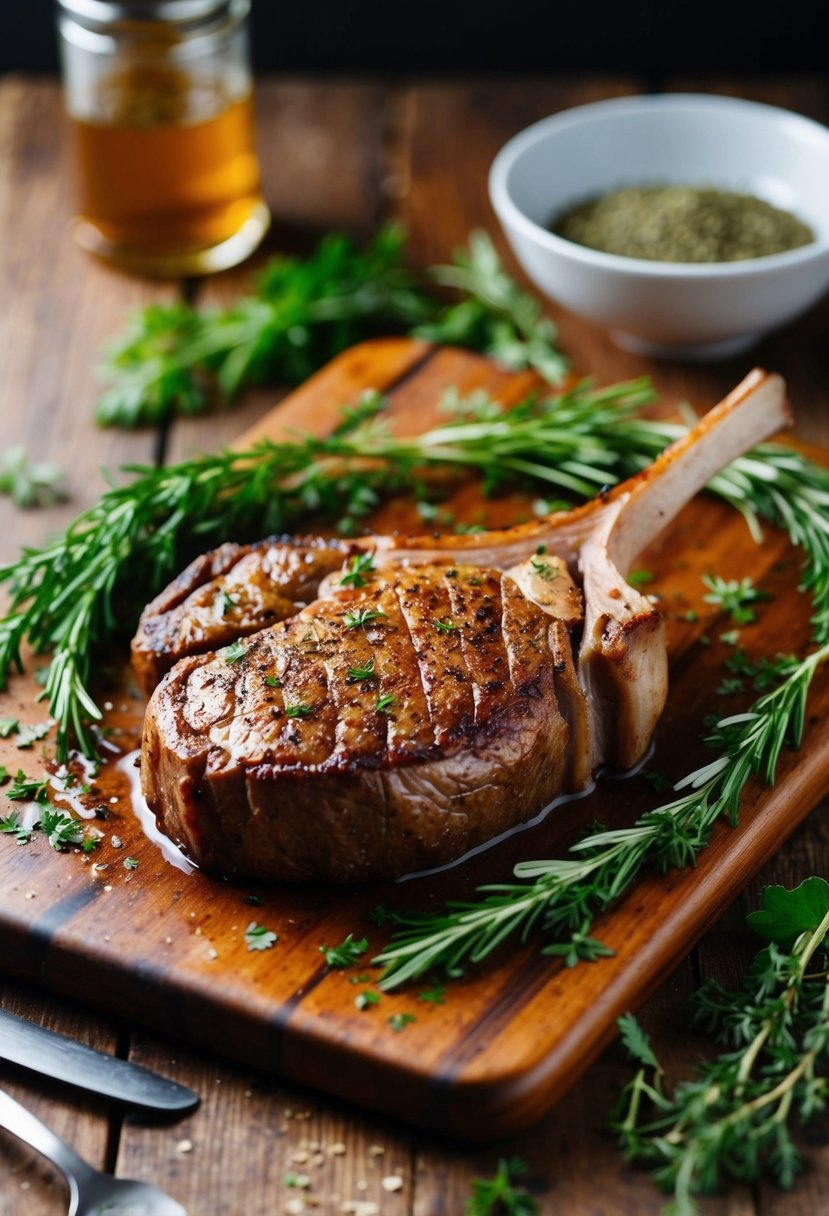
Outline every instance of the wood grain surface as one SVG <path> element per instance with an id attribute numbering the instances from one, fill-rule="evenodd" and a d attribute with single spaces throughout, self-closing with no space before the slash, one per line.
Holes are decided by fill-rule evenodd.
<path id="1" fill-rule="evenodd" d="M 454 1146 L 385 1118 L 379 1120 L 252 1069 L 236 1069 L 193 1047 L 137 1028 L 131 1016 L 111 1020 L 91 1012 L 88 1000 L 67 1002 L 7 978 L 1 987 L 4 1005 L 194 1085 L 204 1098 L 200 1110 L 176 1126 L 141 1122 L 4 1066 L 1 1080 L 94 1160 L 127 1175 L 151 1178 L 197 1214 L 269 1216 L 297 1197 L 283 1182 L 287 1171 L 308 1168 L 315 1210 L 331 1216 L 361 1201 L 387 1215 L 454 1216 L 463 1210 L 471 1177 L 492 1172 L 498 1157 L 516 1151 L 529 1162 L 528 1184 L 545 1214 L 657 1214 L 663 1201 L 645 1175 L 623 1167 L 611 1139 L 601 1132 L 610 1102 L 629 1072 L 615 1048 L 604 1054 L 563 1101 L 528 1132 L 483 1150 Z M 1 442 L 26 442 L 34 457 L 57 459 L 68 471 L 74 501 L 55 512 L 22 514 L 0 500 L 0 557 L 55 528 L 101 491 L 100 467 L 168 452 L 176 457 L 232 439 L 272 407 L 278 392 L 246 396 L 239 412 L 174 426 L 169 435 L 100 433 L 89 422 L 96 387 L 93 370 L 102 338 L 117 331 L 128 308 L 169 290 L 134 282 L 93 264 L 74 249 L 64 233 L 71 203 L 57 89 L 53 82 L 0 81 L 0 202 L 4 239 L 0 339 Z M 306 248 L 322 225 L 367 232 L 379 218 L 403 218 L 409 226 L 414 261 L 444 260 L 475 223 L 499 236 L 483 188 L 490 158 L 503 139 L 534 118 L 587 99 L 641 91 L 642 81 L 621 78 L 537 81 L 434 82 L 393 87 L 303 80 L 259 83 L 260 127 L 269 197 L 278 222 L 261 259 L 280 248 Z M 676 1077 L 686 1075 L 702 1047 L 686 1027 L 685 998 L 704 977 L 732 983 L 753 947 L 743 921 L 764 882 L 792 882 L 828 868 L 825 818 L 819 810 L 791 838 L 647 1004 L 642 1014 Z M 710 404 L 744 372 L 744 360 L 711 367 L 652 363 L 615 350 L 602 332 L 550 306 L 565 348 L 578 366 L 605 382 L 645 372 L 653 374 L 668 411 L 684 400 Z M 803 437 L 829 445 L 829 357 L 826 304 L 764 342 L 753 357 L 787 376 Z M 805 1146 L 810 1169 L 789 1195 L 764 1186 L 713 1198 L 704 1205 L 710 1216 L 804 1216 L 821 1210 L 829 1168 L 829 1147 L 818 1135 Z M 51 1169 L 4 1134 L 0 1162 L 0 1214 L 65 1212 L 64 1192 Z M 825 79 L 722 79 L 666 80 L 663 87 L 726 92 L 785 105 L 826 122 L 829 106 Z M 230 299 L 245 286 L 250 266 L 202 285 L 201 298 Z M 394 1172 L 404 1179 L 400 1192 L 384 1190 L 381 1179 Z M 317 140 L 316 169 L 303 150 Z"/>

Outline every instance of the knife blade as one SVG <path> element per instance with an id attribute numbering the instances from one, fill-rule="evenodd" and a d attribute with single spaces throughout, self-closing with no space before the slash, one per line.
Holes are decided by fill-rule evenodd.
<path id="1" fill-rule="evenodd" d="M 158 1075 L 143 1067 L 88 1047 L 70 1038 L 29 1022 L 4 1010 L 0 1010 L 0 1057 L 23 1067 L 58 1080 L 134 1106 L 168 1112 L 184 1112 L 197 1106 L 200 1099 L 192 1090 Z"/>

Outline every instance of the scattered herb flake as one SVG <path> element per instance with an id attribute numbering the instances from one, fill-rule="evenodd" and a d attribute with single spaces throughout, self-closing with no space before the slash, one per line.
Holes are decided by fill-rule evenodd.
<path id="1" fill-rule="evenodd" d="M 123 868 L 130 871 L 137 869 L 139 865 L 139 859 L 132 856 L 129 856 L 123 859 Z"/>
<path id="2" fill-rule="evenodd" d="M 349 667 L 346 678 L 346 683 L 350 684 L 365 681 L 373 676 L 375 668 L 375 661 L 373 655 L 366 663 L 358 667 Z"/>
<path id="3" fill-rule="evenodd" d="M 647 585 L 654 581 L 654 575 L 651 571 L 644 569 L 637 569 L 627 574 L 626 580 L 629 585 L 637 588 L 643 586 Z"/>
<path id="4" fill-rule="evenodd" d="M 12 812 L 7 817 L 0 819 L 0 832 L 14 835 L 18 845 L 23 845 L 28 844 L 31 839 L 32 834 L 20 824 L 18 816 L 16 812 Z"/>
<path id="5" fill-rule="evenodd" d="M 9 718 L 0 719 L 0 737 L 5 738 L 9 737 L 13 732 L 17 730 L 19 724 L 18 719 Z"/>
<path id="6" fill-rule="evenodd" d="M 285 706 L 285 713 L 288 718 L 298 718 L 310 716 L 314 711 L 314 707 L 304 703 L 299 702 L 295 703 L 287 703 Z"/>
<path id="7" fill-rule="evenodd" d="M 268 686 L 279 690 L 282 686 L 282 680 L 274 675 L 267 675 L 265 678 L 265 682 Z"/>
<path id="8" fill-rule="evenodd" d="M 459 626 L 453 622 L 450 618 L 444 620 L 436 619 L 432 622 L 435 628 L 442 633 L 447 634 L 459 631 Z"/>
<path id="9" fill-rule="evenodd" d="M 260 925 L 255 922 L 251 922 L 245 931 L 244 938 L 249 952 L 271 949 L 278 940 L 277 935 L 269 930 L 265 925 Z"/>
<path id="10" fill-rule="evenodd" d="M 46 836 L 53 849 L 60 852 L 69 845 L 81 844 L 84 838 L 83 825 L 68 815 L 53 809 L 44 809 L 41 815 L 39 826 Z"/>
<path id="11" fill-rule="evenodd" d="M 82 850 L 84 854 L 91 854 L 100 847 L 101 841 L 99 837 L 94 837 L 90 836 L 83 839 Z"/>
<path id="12" fill-rule="evenodd" d="M 735 629 L 730 631 L 723 632 L 719 636 L 720 641 L 726 645 L 731 646 L 737 646 L 740 638 L 740 631 Z"/>
<path id="13" fill-rule="evenodd" d="M 15 779 L 7 792 L 8 799 L 16 801 L 33 801 L 43 803 L 47 802 L 47 791 L 49 784 L 48 779 L 38 781 L 28 779 L 22 769 L 18 769 Z"/>
<path id="14" fill-rule="evenodd" d="M 520 1158 L 499 1159 L 496 1173 L 492 1179 L 473 1178 L 471 1182 L 471 1193 L 466 1205 L 465 1216 L 530 1216 L 536 1216 L 539 1212 L 538 1204 L 525 1188 L 514 1185 L 517 1179 L 526 1173 L 527 1167 Z"/>
<path id="15" fill-rule="evenodd" d="M 421 991 L 418 995 L 418 999 L 423 1002 L 436 1006 L 445 1004 L 446 988 L 444 984 L 437 984 L 432 987 Z"/>
<path id="16" fill-rule="evenodd" d="M 748 624 L 755 620 L 755 613 L 751 605 L 769 598 L 768 593 L 756 588 L 751 577 L 740 580 L 726 580 L 717 575 L 702 575 L 702 581 L 709 591 L 704 597 L 704 601 L 718 606 L 728 613 L 734 623 L 739 625 Z"/>
<path id="17" fill-rule="evenodd" d="M 558 568 L 549 562 L 533 556 L 530 560 L 531 569 L 544 581 L 551 582 L 558 578 L 560 572 Z"/>
<path id="18" fill-rule="evenodd" d="M 237 605 L 237 601 L 224 590 L 220 590 L 217 599 L 217 605 L 222 616 L 225 616 L 232 612 Z"/>
<path id="19" fill-rule="evenodd" d="M 225 661 L 228 665 L 236 663 L 245 658 L 250 648 L 240 639 L 234 642 L 225 649 L 224 654 Z"/>
<path id="20" fill-rule="evenodd" d="M 354 964 L 365 952 L 368 948 L 368 940 L 364 937 L 355 941 L 353 934 L 349 933 L 342 943 L 336 947 L 328 947 L 325 943 L 319 947 L 319 951 L 324 954 L 326 962 L 329 966 L 337 968 L 345 968 Z"/>
<path id="21" fill-rule="evenodd" d="M 354 612 L 345 613 L 343 620 L 347 628 L 354 628 L 366 625 L 372 621 L 377 619 L 386 617 L 385 613 L 378 609 L 365 607 Z"/>
<path id="22" fill-rule="evenodd" d="M 45 737 L 49 732 L 53 724 L 49 722 L 20 726 L 15 738 L 15 746 L 19 749 L 27 749 L 33 746 L 35 742 Z"/>
<path id="23" fill-rule="evenodd" d="M 650 770 L 644 774 L 644 778 L 656 791 L 663 792 L 673 788 L 673 782 L 663 774 L 655 770 Z"/>
<path id="24" fill-rule="evenodd" d="M 375 991 L 367 988 L 366 990 L 358 994 L 355 1000 L 355 1005 L 358 1010 L 363 1011 L 379 1004 L 381 999 L 380 994 Z"/>
<path id="25" fill-rule="evenodd" d="M 366 580 L 365 575 L 375 570 L 373 553 L 367 552 L 352 556 L 347 572 L 340 579 L 340 585 L 359 588 L 365 585 Z"/>
<path id="26" fill-rule="evenodd" d="M 389 714 L 392 708 L 396 703 L 397 698 L 394 694 L 389 693 L 381 695 L 377 700 L 375 707 L 376 712 L 384 714 Z"/>
<path id="27" fill-rule="evenodd" d="M 401 1012 L 389 1016 L 387 1020 L 392 1029 L 396 1033 L 400 1033 L 405 1030 L 406 1026 L 416 1021 L 416 1015 L 406 1012 Z"/>

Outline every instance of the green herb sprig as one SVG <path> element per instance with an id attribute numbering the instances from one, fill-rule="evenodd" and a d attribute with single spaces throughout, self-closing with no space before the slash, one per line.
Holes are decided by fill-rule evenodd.
<path id="1" fill-rule="evenodd" d="M 730 992 L 710 981 L 693 997 L 695 1020 L 725 1050 L 698 1066 L 695 1077 L 667 1092 L 663 1071 L 647 1036 L 629 1014 L 620 1023 L 623 1041 L 640 1067 L 618 1102 L 613 1121 L 625 1158 L 649 1164 L 659 1187 L 672 1194 L 671 1216 L 696 1216 L 695 1196 L 711 1193 L 725 1177 L 751 1183 L 766 1174 L 788 1189 L 803 1165 L 792 1135 L 795 1125 L 807 1126 L 824 1114 L 829 1096 L 829 983 L 826 950 L 829 927 L 829 882 L 813 876 L 794 890 L 771 886 L 762 892 L 762 909 L 748 916 L 750 926 L 770 943 L 757 955 L 736 991 Z"/>
<path id="2" fill-rule="evenodd" d="M 471 1192 L 465 1207 L 465 1216 L 537 1216 L 539 1209 L 538 1203 L 524 1187 L 517 1185 L 517 1180 L 527 1172 L 527 1165 L 519 1158 L 500 1159 L 495 1174 L 490 1178 L 473 1178 L 471 1182 Z"/>
<path id="3" fill-rule="evenodd" d="M 389 990 L 438 968 L 451 977 L 460 974 L 464 965 L 480 963 L 508 938 L 525 940 L 533 929 L 548 943 L 541 952 L 563 956 L 568 963 L 591 961 L 608 951 L 588 934 L 593 921 L 631 887 L 647 864 L 661 871 L 691 865 L 707 844 L 717 820 L 737 823 L 741 793 L 753 775 L 772 785 L 780 753 L 786 742 L 797 748 L 802 737 L 808 688 L 818 667 L 829 659 L 829 642 L 792 667 L 786 660 L 779 685 L 758 698 L 747 712 L 719 720 L 710 740 L 718 756 L 674 785 L 675 798 L 639 816 L 631 827 L 608 831 L 595 828 L 573 846 L 567 858 L 519 863 L 513 872 L 519 883 L 483 885 L 480 900 L 448 904 L 443 912 L 424 915 L 392 914 L 400 927 L 385 950 L 372 961 L 385 969 L 380 986 Z"/>
<path id="4" fill-rule="evenodd" d="M 22 446 L 15 446 L 0 454 L 0 494 L 9 495 L 16 506 L 24 508 L 51 506 L 66 500 L 68 496 L 64 475 L 61 470 L 52 464 L 32 461 Z"/>
<path id="5" fill-rule="evenodd" d="M 386 228 L 363 250 L 343 235 L 326 237 L 309 259 L 274 258 L 256 278 L 253 292 L 227 309 L 199 311 L 182 302 L 147 307 L 131 316 L 123 335 L 109 345 L 101 371 L 112 383 L 97 402 L 96 417 L 100 424 L 128 427 L 158 424 L 177 414 L 199 414 L 212 407 L 229 405 L 247 385 L 267 383 L 299 383 L 345 348 L 366 337 L 371 328 L 405 328 L 432 341 L 450 342 L 482 351 L 510 368 L 534 367 L 552 383 L 560 383 L 568 363 L 555 347 L 556 333 L 534 298 L 521 292 L 502 267 L 491 241 L 483 232 L 473 234 L 468 250 L 457 253 L 454 266 L 436 268 L 430 278 L 458 290 L 462 302 L 444 306 L 427 283 L 418 280 L 404 265 L 405 237 L 398 229 Z"/>
<path id="6" fill-rule="evenodd" d="M 160 470 L 128 465 L 134 481 L 111 489 L 43 549 L 31 548 L 0 571 L 11 592 L 9 614 L 0 621 L 0 687 L 21 663 L 20 650 L 26 640 L 36 652 L 54 651 L 45 678 L 45 696 L 57 728 L 57 756 L 65 760 L 73 740 L 88 757 L 96 754 L 95 724 L 101 715 L 88 686 L 93 654 L 132 622 L 125 606 L 143 602 L 163 586 L 193 553 L 228 539 L 287 531 L 309 516 L 350 519 L 365 514 L 367 489 L 377 502 L 384 493 L 421 492 L 424 479 L 446 469 L 478 471 L 490 493 L 519 478 L 584 498 L 642 468 L 686 428 L 641 418 L 638 412 L 654 398 L 648 381 L 638 380 L 597 390 L 586 381 L 546 399 L 533 395 L 510 410 L 482 402 L 415 438 L 395 438 L 374 406 L 366 417 L 357 409 L 330 438 L 301 437 L 285 443 L 262 442 L 245 451 L 205 455 Z M 807 555 L 802 585 L 814 598 L 813 628 L 818 643 L 829 639 L 829 472 L 782 445 L 766 444 L 734 462 L 714 478 L 709 487 L 742 512 L 755 536 L 760 537 L 760 518 L 782 526 Z M 342 578 L 360 586 L 373 557 L 360 553 Z"/>

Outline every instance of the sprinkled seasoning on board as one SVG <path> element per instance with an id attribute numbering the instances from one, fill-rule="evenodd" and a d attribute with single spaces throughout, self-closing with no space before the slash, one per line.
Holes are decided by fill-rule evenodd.
<path id="1" fill-rule="evenodd" d="M 674 185 L 625 188 L 581 203 L 551 221 L 551 231 L 568 240 L 603 252 L 655 261 L 695 263 L 731 262 L 781 253 L 814 242 L 815 234 L 807 225 L 793 215 L 753 196 L 702 187 Z"/>

